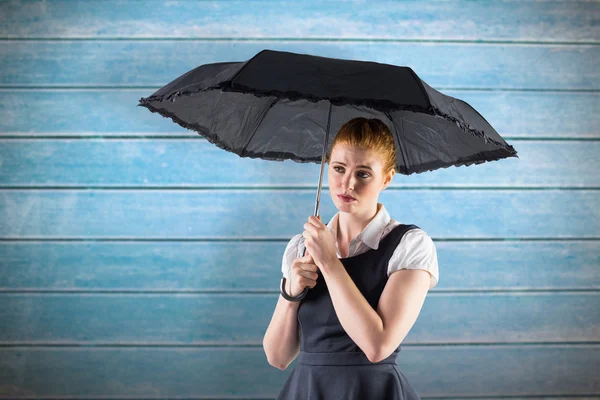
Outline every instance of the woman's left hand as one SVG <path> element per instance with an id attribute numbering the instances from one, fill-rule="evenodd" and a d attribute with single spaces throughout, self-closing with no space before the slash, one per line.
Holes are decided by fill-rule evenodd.
<path id="1" fill-rule="evenodd" d="M 333 259 L 337 257 L 335 242 L 335 238 L 333 232 L 328 229 L 326 225 L 322 223 L 319 217 L 310 216 L 307 223 L 304 224 L 305 231 L 302 234 L 305 240 L 305 244 L 307 251 L 312 257 L 316 265 L 322 270 L 332 263 Z"/>

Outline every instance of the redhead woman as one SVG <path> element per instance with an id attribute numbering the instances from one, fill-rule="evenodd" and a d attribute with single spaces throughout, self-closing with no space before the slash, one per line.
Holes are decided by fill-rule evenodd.
<path id="1" fill-rule="evenodd" d="M 298 296 L 307 287 L 311 288 L 301 301 L 289 301 L 280 296 L 262 343 L 269 363 L 283 371 L 298 356 L 298 362 L 278 394 L 277 400 L 322 399 L 367 400 L 416 400 L 421 398 L 396 364 L 401 343 L 416 321 L 429 290 L 437 284 L 439 275 L 436 248 L 430 236 L 416 225 L 399 223 L 391 217 L 383 204 L 378 201 L 380 193 L 390 185 L 395 173 L 396 158 L 394 140 L 386 124 L 378 119 L 354 118 L 343 125 L 336 135 L 327 158 L 330 195 L 338 211 L 326 225 L 318 218 L 310 216 L 304 225 L 304 231 L 291 239 L 285 249 L 282 262 L 282 272 L 287 281 L 286 292 L 291 296 Z"/>

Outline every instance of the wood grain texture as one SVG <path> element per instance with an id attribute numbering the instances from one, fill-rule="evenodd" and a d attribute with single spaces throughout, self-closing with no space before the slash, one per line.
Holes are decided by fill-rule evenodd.
<path id="1" fill-rule="evenodd" d="M 121 293 L 108 294 L 80 293 L 55 293 L 49 294 L 7 293 L 0 297 L 0 344 L 72 345 L 99 344 L 117 345 L 160 344 L 217 345 L 251 344 L 261 349 L 265 329 L 268 325 L 278 294 L 226 293 L 204 293 L 196 294 L 174 293 Z M 515 293 L 446 293 L 430 294 L 416 322 L 403 343 L 408 344 L 476 344 L 562 342 L 576 343 L 595 342 L 600 335 L 600 293 L 519 292 Z M 25 325 L 21 321 L 40 321 Z M 209 274 L 200 269 L 198 275 Z M 245 322 L 240 330 L 240 320 Z"/>
<path id="2" fill-rule="evenodd" d="M 594 17 L 599 7 L 595 1 L 560 1 L 474 2 L 466 0 L 442 1 L 380 1 L 369 3 L 367 8 L 364 1 L 324 1 L 320 0 L 292 1 L 157 1 L 147 0 L 132 2 L 113 0 L 100 2 L 59 0 L 47 0 L 0 2 L 0 36 L 10 38 L 87 38 L 94 39 L 119 37 L 134 38 L 270 38 L 274 37 L 295 39 L 348 38 L 372 39 L 376 38 L 420 40 L 527 40 L 539 43 L 550 41 L 583 41 L 598 42 L 600 29 Z"/>
<path id="3" fill-rule="evenodd" d="M 278 293 L 281 261 L 288 239 L 235 241 L 195 240 L 189 238 L 184 241 L 175 240 L 87 241 L 62 241 L 58 240 L 26 241 L 4 240 L 0 242 L 0 254 L 5 255 L 0 267 L 0 290 L 15 292 L 24 291 L 111 293 L 142 292 L 171 294 L 180 293 Z M 429 292 L 444 291 L 449 299 L 454 292 L 479 291 L 478 298 L 493 290 L 510 292 L 588 290 L 600 290 L 600 275 L 597 270 L 600 259 L 600 248 L 595 240 L 501 240 L 443 239 L 433 235 L 440 266 L 452 266 L 445 269 L 439 284 Z"/>
<path id="4" fill-rule="evenodd" d="M 45 89 L 0 89 L 0 112 L 6 117 L 0 120 L 0 135 L 33 137 L 41 135 L 56 135 L 70 137 L 84 137 L 97 135 L 146 137 L 175 135 L 197 138 L 198 133 L 181 127 L 168 118 L 152 113 L 143 107 L 136 107 L 140 98 L 151 94 L 155 90 L 125 89 Z M 479 91 L 446 90 L 442 92 L 465 101 L 478 110 L 499 133 L 512 145 L 509 137 L 533 138 L 542 139 L 547 138 L 600 139 L 600 99 L 597 93 L 573 92 L 507 92 L 483 89 Z"/>
<path id="5" fill-rule="evenodd" d="M 430 292 L 419 317 L 402 346 L 398 364 L 423 399 L 481 400 L 490 398 L 576 400 L 600 398 L 600 290 L 600 95 L 599 1 L 510 1 L 502 2 L 442 1 L 371 2 L 353 1 L 152 1 L 14 0 L 0 3 L 0 399 L 123 398 L 273 399 L 297 361 L 285 372 L 268 365 L 261 341 L 277 300 L 284 246 L 313 212 L 319 165 L 244 159 L 216 148 L 199 135 L 137 105 L 138 101 L 198 64 L 246 60 L 264 48 L 409 66 L 433 88 L 469 103 L 520 153 L 518 158 L 397 177 L 379 199 L 397 221 L 419 225 L 435 240 L 440 270 L 440 283 Z M 325 176 L 320 213 L 327 222 L 335 213 Z"/>
<path id="6" fill-rule="evenodd" d="M 128 190 L 110 189 L 98 191 L 78 190 L 13 189 L 0 191 L 0 219 L 5 222 L 0 227 L 0 236 L 9 239 L 41 238 L 46 239 L 128 239 L 132 238 L 181 240 L 190 239 L 271 238 L 288 239 L 303 230 L 302 226 L 314 211 L 315 193 L 311 190 L 258 189 L 204 190 L 132 189 Z M 476 189 L 454 190 L 416 190 L 410 191 L 384 190 L 379 197 L 389 213 L 402 223 L 415 224 L 434 237 L 482 239 L 497 238 L 503 239 L 552 238 L 597 238 L 600 231 L 600 190 L 480 190 Z M 320 213 L 328 222 L 337 210 L 327 193 L 322 193 Z"/>
<path id="7" fill-rule="evenodd" d="M 76 348 L 19 347 L 0 349 L 0 376 L 4 376 L 0 396 L 7 398 L 29 398 L 69 396 L 80 398 L 114 397 L 122 399 L 125 392 L 129 397 L 152 399 L 170 397 L 197 398 L 246 398 L 273 399 L 297 360 L 285 371 L 279 371 L 268 364 L 262 349 L 239 347 L 174 348 L 170 347 Z M 600 384 L 595 373 L 600 352 L 598 345 L 574 344 L 545 345 L 409 346 L 402 348 L 397 364 L 420 395 L 426 397 L 451 397 L 465 399 L 474 396 L 514 396 L 518 398 L 546 396 L 554 398 L 551 394 L 587 395 L 592 397 L 600 391 Z"/>
<path id="8" fill-rule="evenodd" d="M 139 187 L 192 188 L 196 187 L 225 189 L 234 187 L 255 188 L 313 188 L 316 195 L 320 165 L 315 163 L 298 163 L 291 160 L 279 162 L 239 157 L 235 154 L 223 151 L 199 136 L 186 139 L 89 139 L 85 140 L 67 139 L 0 139 L 0 186 L 16 188 L 29 186 L 44 187 L 113 187 L 122 186 Z M 512 141 L 518 149 L 519 158 L 512 158 L 476 165 L 445 168 L 412 175 L 395 174 L 388 190 L 421 187 L 458 187 L 462 188 L 475 187 L 537 188 L 548 187 L 600 188 L 600 141 L 524 140 Z M 328 165 L 324 171 L 323 190 L 328 191 Z"/>
<path id="9" fill-rule="evenodd" d="M 245 61 L 264 49 L 305 53 L 333 58 L 358 59 L 411 67 L 418 76 L 434 88 L 486 88 L 552 90 L 598 90 L 600 86 L 600 73 L 597 67 L 600 60 L 600 46 L 588 45 L 515 44 L 511 45 L 486 44 L 410 43 L 350 43 L 333 41 L 311 42 L 267 41 L 243 42 L 233 47 L 226 41 L 161 41 L 155 42 L 127 40 L 94 42 L 93 46 L 85 41 L 62 41 L 21 41 L 17 47 L 13 41 L 0 41 L 0 83 L 10 86 L 125 86 L 154 86 L 158 88 L 199 65 L 224 61 Z"/>

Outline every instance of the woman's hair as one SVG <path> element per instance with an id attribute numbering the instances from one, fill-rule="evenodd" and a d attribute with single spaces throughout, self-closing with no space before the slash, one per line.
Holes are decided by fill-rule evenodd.
<path id="1" fill-rule="evenodd" d="M 336 144 L 344 144 L 353 146 L 367 150 L 374 150 L 377 155 L 381 160 L 383 165 L 383 174 L 388 173 L 391 169 L 395 170 L 396 158 L 395 146 L 393 137 L 389 129 L 385 123 L 379 119 L 375 118 L 368 119 L 362 117 L 358 117 L 350 120 L 341 126 L 334 139 L 331 148 L 332 151 Z M 331 151 L 327 154 L 327 162 L 330 163 Z"/>

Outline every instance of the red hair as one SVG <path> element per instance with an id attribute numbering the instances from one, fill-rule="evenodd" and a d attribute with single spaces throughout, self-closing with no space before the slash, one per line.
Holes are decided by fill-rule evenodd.
<path id="1" fill-rule="evenodd" d="M 382 162 L 384 175 L 392 169 L 396 170 L 396 155 L 394 139 L 387 125 L 379 119 L 375 118 L 368 119 L 361 117 L 357 117 L 348 121 L 341 126 L 334 139 L 331 148 L 332 153 L 335 144 L 345 144 L 367 150 L 374 150 L 377 155 Z M 327 162 L 330 162 L 331 153 L 327 155 Z"/>

